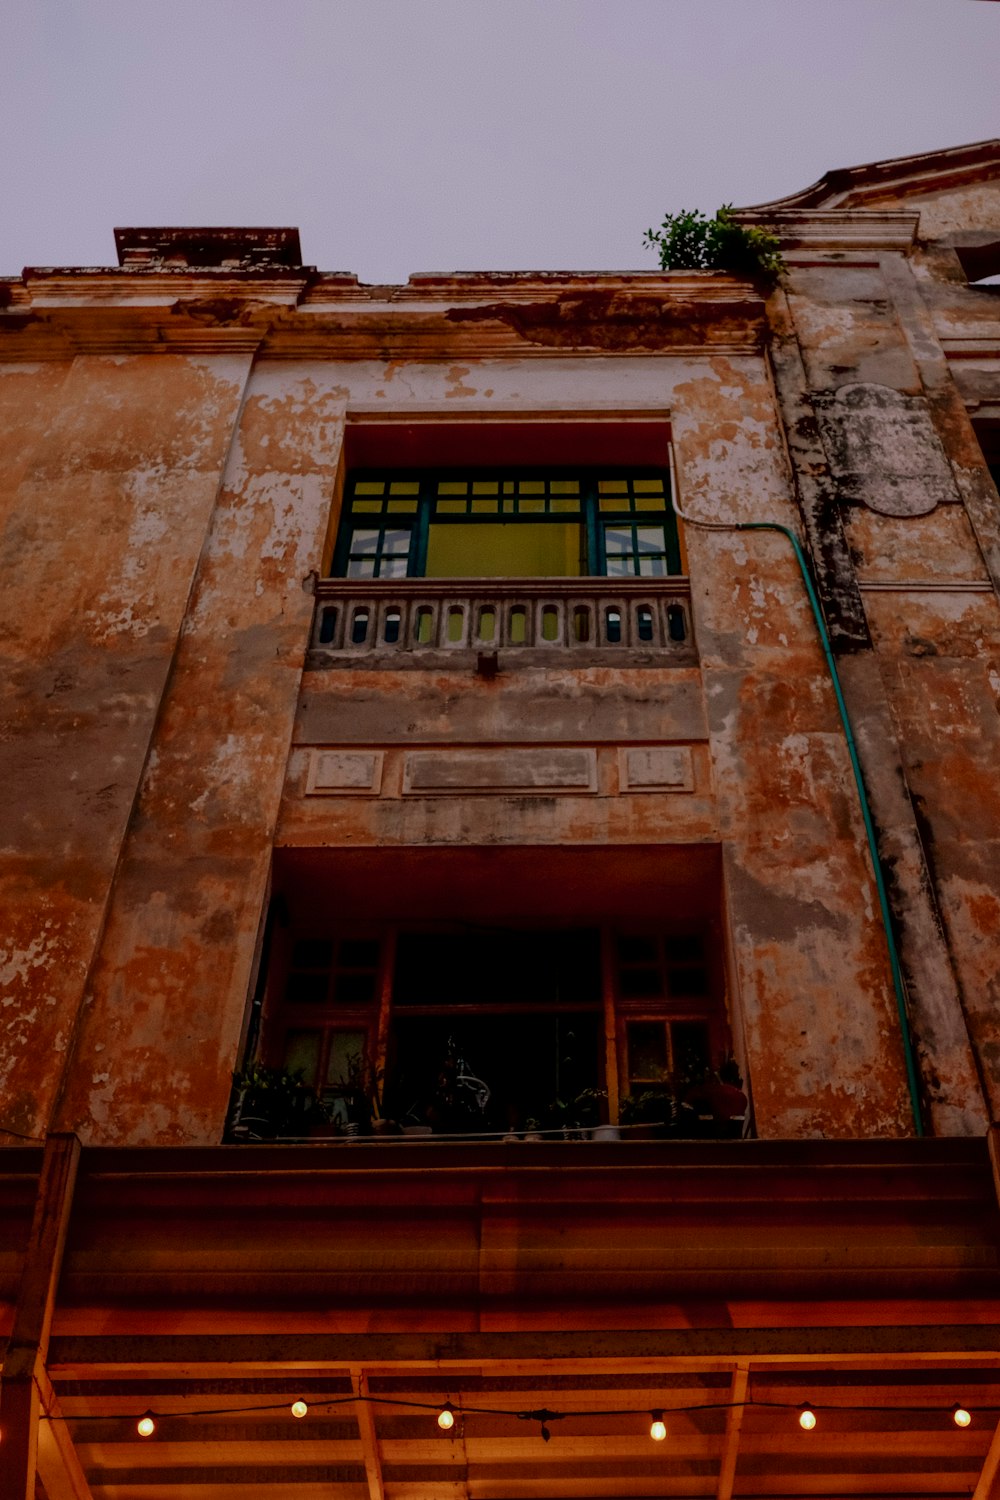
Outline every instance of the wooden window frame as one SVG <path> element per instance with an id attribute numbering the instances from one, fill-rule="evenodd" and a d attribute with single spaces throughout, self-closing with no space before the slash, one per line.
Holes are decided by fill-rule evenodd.
<path id="1" fill-rule="evenodd" d="M 410 532 L 406 577 L 426 577 L 430 526 L 490 524 L 541 525 L 577 520 L 580 526 L 582 577 L 652 576 L 639 572 L 640 554 L 636 549 L 633 572 L 628 575 L 607 575 L 606 529 L 615 528 L 661 527 L 666 576 L 679 576 L 682 570 L 679 533 L 671 503 L 670 472 L 664 468 L 537 467 L 533 468 L 365 470 L 352 471 L 346 480 L 343 507 L 331 568 L 331 577 L 364 576 L 348 574 L 352 536 L 356 530 L 386 531 L 405 530 Z M 488 498 L 474 495 L 473 485 L 498 485 L 498 501 L 513 501 L 512 510 L 474 511 L 471 502 Z M 437 501 L 462 498 L 439 495 L 438 485 L 459 482 L 468 483 L 466 512 L 441 510 Z M 663 483 L 664 508 L 642 507 L 639 485 L 651 482 Z M 358 485 L 384 484 L 382 511 L 356 509 L 356 502 L 370 506 L 379 496 L 357 494 Z M 579 505 L 575 515 L 564 503 L 572 497 L 551 491 L 550 485 L 566 482 L 579 484 Z M 600 487 L 623 482 L 628 485 L 625 505 L 614 507 L 615 496 Z M 546 486 L 545 496 L 520 495 L 518 485 L 541 480 Z M 561 502 L 555 508 L 538 511 L 521 508 L 521 501 L 533 499 Z M 388 491 L 391 484 L 416 485 L 416 494 L 394 497 Z M 417 500 L 415 509 L 391 510 L 387 507 L 394 498 L 398 502 Z M 378 546 L 376 567 L 383 553 Z M 515 487 L 505 495 L 504 485 Z"/>

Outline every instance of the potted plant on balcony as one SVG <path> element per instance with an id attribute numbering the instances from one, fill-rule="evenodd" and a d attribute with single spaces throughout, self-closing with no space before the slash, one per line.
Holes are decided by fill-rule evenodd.
<path id="1" fill-rule="evenodd" d="M 663 1082 L 646 1088 L 630 1090 L 619 1099 L 619 1117 L 622 1126 L 627 1128 L 629 1139 L 646 1139 L 663 1138 L 674 1133 L 678 1111 L 676 1095 L 666 1077 Z"/>
<path id="2" fill-rule="evenodd" d="M 589 1136 L 590 1130 L 599 1125 L 603 1106 L 608 1094 L 605 1089 L 588 1087 L 582 1090 L 571 1099 L 565 1101 L 559 1096 L 549 1103 L 545 1112 L 546 1121 L 550 1128 L 562 1130 L 563 1139 L 575 1139 Z"/>
<path id="3" fill-rule="evenodd" d="M 323 1117 L 323 1108 L 312 1087 L 304 1082 L 301 1070 L 292 1072 L 269 1067 L 255 1060 L 233 1075 L 233 1092 L 226 1138 L 231 1141 L 252 1142 L 285 1138 L 302 1139 L 309 1135 L 316 1121 Z"/>
<path id="4" fill-rule="evenodd" d="M 717 1069 L 702 1070 L 700 1078 L 690 1080 L 681 1097 L 680 1111 L 685 1133 L 704 1138 L 738 1138 L 743 1135 L 749 1106 L 738 1064 L 732 1056 L 727 1056 Z"/>

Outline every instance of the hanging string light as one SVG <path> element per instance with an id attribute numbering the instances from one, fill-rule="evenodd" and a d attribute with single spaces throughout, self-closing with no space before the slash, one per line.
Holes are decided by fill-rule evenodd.
<path id="1" fill-rule="evenodd" d="M 550 1422 L 577 1417 L 633 1417 L 646 1414 L 650 1420 L 649 1437 L 659 1443 L 667 1437 L 664 1409 L 617 1408 L 607 1410 L 553 1411 L 546 1408 L 525 1411 L 472 1405 L 456 1407 L 449 1399 L 442 1404 L 384 1395 L 352 1395 L 325 1397 L 313 1403 L 325 1410 L 361 1402 L 379 1407 L 406 1408 L 435 1414 L 441 1431 L 451 1432 L 459 1417 L 479 1415 L 538 1422 L 543 1441 L 551 1440 Z M 707 1401 L 671 1408 L 671 1413 L 742 1410 L 750 1406 L 794 1412 L 803 1431 L 812 1431 L 817 1425 L 817 1412 L 809 1401 L 796 1406 L 789 1402 L 744 1400 L 739 1402 Z M 289 1406 L 286 1399 L 237 1407 L 191 1409 L 169 1413 L 172 1423 L 199 1417 L 289 1411 L 297 1420 L 306 1416 L 311 1407 L 299 1397 Z M 156 1433 L 159 1416 L 149 1409 L 138 1419 L 127 1413 L 74 1413 L 72 1419 L 75 1424 L 110 1420 L 134 1422 L 137 1434 L 144 1439 Z M 941 1413 L 942 1407 L 931 1405 L 878 1407 L 838 1403 L 832 1408 L 844 1414 L 858 1411 L 893 1413 L 903 1412 Z M 972 1413 L 960 1402 L 947 1409 L 954 1424 L 963 1430 L 973 1423 Z M 41 1421 L 68 1421 L 62 1414 L 41 1413 Z M 979 1407 L 981 1415 L 1000 1412 L 998 1406 Z"/>

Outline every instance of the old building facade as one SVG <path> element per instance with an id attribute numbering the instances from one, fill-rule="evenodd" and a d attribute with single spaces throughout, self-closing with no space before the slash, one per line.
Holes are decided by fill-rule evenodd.
<path id="1" fill-rule="evenodd" d="M 778 230 L 788 270 L 773 289 L 718 272 L 418 275 L 396 288 L 304 266 L 295 230 L 118 230 L 119 267 L 31 269 L 0 284 L 0 500 L 5 714 L 0 1287 L 6 1319 L 0 1463 L 13 1495 L 102 1500 L 336 1495 L 342 1500 L 528 1500 L 543 1496 L 989 1496 L 1000 1464 L 1000 1224 L 988 1145 L 1000 1102 L 1000 502 L 1000 292 L 985 279 L 1000 269 L 1000 141 L 831 173 L 802 195 L 741 214 Z"/>

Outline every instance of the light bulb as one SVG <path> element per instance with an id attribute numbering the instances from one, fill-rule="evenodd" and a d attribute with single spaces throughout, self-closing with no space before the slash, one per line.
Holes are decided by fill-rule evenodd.
<path id="1" fill-rule="evenodd" d="M 968 1427 L 971 1423 L 972 1418 L 970 1412 L 960 1404 L 956 1404 L 952 1411 L 953 1419 L 956 1425 L 963 1428 Z"/>
<path id="2" fill-rule="evenodd" d="M 297 1418 L 304 1418 L 308 1411 L 308 1406 L 303 1400 L 299 1399 L 292 1403 L 291 1408 L 292 1415 Z"/>
<path id="3" fill-rule="evenodd" d="M 657 1442 L 663 1441 L 666 1437 L 666 1428 L 663 1418 L 663 1414 L 662 1410 L 654 1410 L 651 1414 L 652 1420 L 650 1431 L 650 1435 L 651 1439 Z"/>
<path id="4" fill-rule="evenodd" d="M 455 1420 L 454 1410 L 449 1402 L 446 1402 L 438 1415 L 437 1420 L 438 1426 L 443 1430 L 448 1431 L 454 1426 Z"/>
<path id="5" fill-rule="evenodd" d="M 137 1424 L 137 1431 L 139 1435 L 144 1438 L 151 1436 L 156 1431 L 156 1426 L 155 1421 L 151 1413 L 147 1413 L 140 1418 Z"/>
<path id="6" fill-rule="evenodd" d="M 814 1429 L 816 1425 L 817 1419 L 815 1414 L 811 1407 L 807 1403 L 802 1406 L 799 1416 L 799 1425 L 803 1430 L 810 1431 Z"/>

